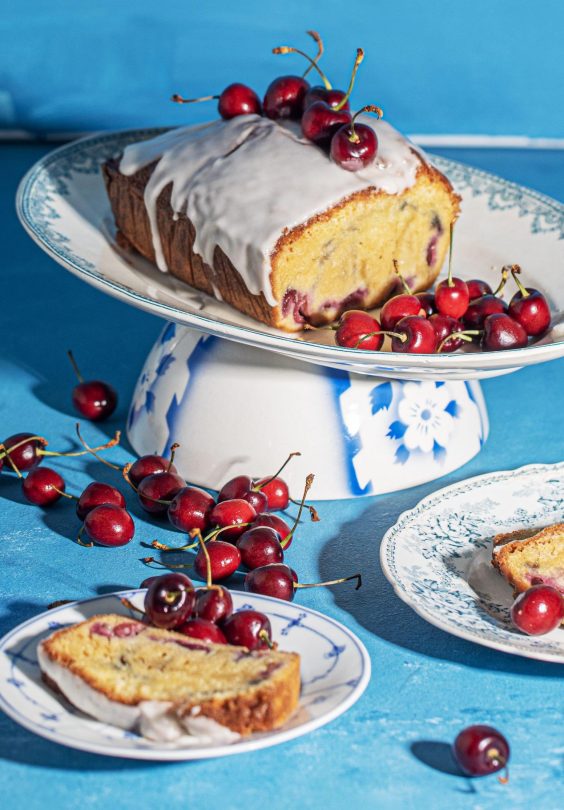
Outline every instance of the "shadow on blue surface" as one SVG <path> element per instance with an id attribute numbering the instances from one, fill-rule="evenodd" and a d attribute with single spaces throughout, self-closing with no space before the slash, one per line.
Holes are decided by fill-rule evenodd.
<path id="1" fill-rule="evenodd" d="M 424 764 L 434 769 L 443 773 L 459 777 L 464 775 L 454 759 L 451 745 L 443 742 L 439 742 L 432 740 L 420 740 L 413 742 L 410 746 L 410 750 L 417 759 Z"/>

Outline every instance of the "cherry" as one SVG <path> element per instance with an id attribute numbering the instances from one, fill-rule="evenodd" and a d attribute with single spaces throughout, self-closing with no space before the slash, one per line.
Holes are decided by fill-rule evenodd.
<path id="1" fill-rule="evenodd" d="M 22 482 L 22 490 L 25 497 L 30 503 L 41 506 L 47 506 L 53 504 L 61 498 L 65 490 L 65 483 L 62 477 L 53 469 L 46 467 L 40 467 L 31 470 Z"/>
<path id="2" fill-rule="evenodd" d="M 218 644 L 227 644 L 227 639 L 221 629 L 214 623 L 205 619 L 196 617 L 192 618 L 175 628 L 176 631 L 190 637 L 199 639 L 206 642 Z"/>
<path id="3" fill-rule="evenodd" d="M 210 581 L 215 582 L 225 579 L 232 575 L 241 564 L 241 555 L 236 546 L 230 543 L 218 540 L 212 540 L 205 544 L 205 551 L 201 547 L 194 560 L 194 569 L 199 576 L 203 579 L 207 579 L 208 565 L 207 559 L 209 555 L 210 575 Z"/>
<path id="4" fill-rule="evenodd" d="M 291 75 L 279 76 L 271 82 L 266 91 L 263 101 L 264 114 L 271 119 L 291 119 L 296 120 L 300 119 L 303 112 L 305 95 L 310 85 L 303 77 Z"/>
<path id="5" fill-rule="evenodd" d="M 434 353 L 437 347 L 437 339 L 434 327 L 425 317 L 413 315 L 402 318 L 395 326 L 395 330 L 392 334 L 392 350 L 396 352 L 407 353 Z"/>
<path id="6" fill-rule="evenodd" d="M 491 293 L 487 293 L 482 296 L 470 301 L 469 305 L 464 315 L 464 324 L 468 327 L 474 329 L 482 329 L 486 318 L 493 314 L 506 313 L 508 309 L 507 305 L 504 300 Z"/>
<path id="7" fill-rule="evenodd" d="M 217 503 L 212 510 L 209 517 L 210 525 L 217 528 L 224 529 L 222 533 L 222 539 L 235 541 L 244 531 L 247 525 L 253 522 L 257 515 L 255 509 L 247 501 L 240 498 L 236 498 Z"/>
<path id="8" fill-rule="evenodd" d="M 123 508 L 113 504 L 102 504 L 91 510 L 86 516 L 82 528 L 90 540 L 102 546 L 114 547 L 126 545 L 133 537 L 135 529 L 133 520 L 128 512 Z"/>
<path id="9" fill-rule="evenodd" d="M 195 103 L 212 100 L 218 100 L 218 111 L 220 115 L 225 121 L 241 115 L 252 114 L 261 115 L 261 102 L 255 91 L 246 85 L 241 83 L 232 83 L 224 89 L 220 95 L 210 95 L 198 98 L 185 98 L 178 94 L 174 94 L 171 98 L 172 102 L 183 104 Z"/>
<path id="10" fill-rule="evenodd" d="M 366 105 L 354 114 L 350 123 L 341 127 L 333 136 L 330 147 L 331 159 L 342 168 L 348 171 L 358 171 L 364 168 L 372 162 L 376 155 L 378 144 L 376 133 L 370 126 L 363 124 L 356 124 L 356 117 L 363 112 L 373 112 L 380 118 L 383 114 L 381 109 L 374 105 Z"/>
<path id="11" fill-rule="evenodd" d="M 383 306 L 380 313 L 380 318 L 382 329 L 389 331 L 394 330 L 397 323 L 405 317 L 412 316 L 418 316 L 422 311 L 421 301 L 418 296 L 409 293 L 403 293 L 390 298 Z"/>
<path id="12" fill-rule="evenodd" d="M 223 622 L 222 628 L 229 644 L 245 647 L 249 650 L 266 649 L 272 648 L 272 631 L 270 622 L 267 616 L 258 611 L 246 609 L 234 613 Z"/>
<path id="13" fill-rule="evenodd" d="M 282 541 L 289 539 L 284 548 L 289 548 L 292 539 L 290 534 L 291 530 L 287 523 L 283 519 L 276 515 L 265 513 L 260 515 L 252 522 L 251 527 L 265 526 L 274 529 L 279 534 Z"/>
<path id="14" fill-rule="evenodd" d="M 126 503 L 123 494 L 113 486 L 100 482 L 91 482 L 84 490 L 78 499 L 76 509 L 76 513 L 80 520 L 84 520 L 86 516 L 91 510 L 100 505 L 107 504 L 112 504 L 125 509 Z"/>
<path id="15" fill-rule="evenodd" d="M 464 342 L 464 338 L 459 335 L 464 328 L 461 322 L 449 316 L 442 315 L 439 313 L 435 313 L 428 319 L 435 331 L 438 345 L 441 352 L 452 352 L 459 348 Z M 455 333 L 456 335 L 451 338 L 449 337 Z"/>
<path id="16" fill-rule="evenodd" d="M 173 629 L 184 623 L 188 618 L 193 610 L 195 599 L 195 591 L 191 580 L 185 575 L 181 573 L 170 573 L 158 577 L 150 584 L 145 595 L 144 608 L 148 618 L 156 627 L 167 629 Z"/>
<path id="17" fill-rule="evenodd" d="M 469 300 L 472 301 L 486 295 L 494 294 L 491 287 L 487 282 L 480 279 L 472 279 L 466 282 L 469 294 Z"/>
<path id="18" fill-rule="evenodd" d="M 510 756 L 509 744 L 503 735 L 495 729 L 486 725 L 472 725 L 461 731 L 457 736 L 453 745 L 453 754 L 462 771 L 469 776 L 483 776 L 497 772 L 506 767 Z M 506 778 L 499 781 L 507 781 Z"/>
<path id="19" fill-rule="evenodd" d="M 525 288 L 516 275 L 521 272 L 519 265 L 513 265 L 511 273 L 519 289 L 511 299 L 508 311 L 510 316 L 519 322 L 529 336 L 538 336 L 545 332 L 550 325 L 551 315 L 548 303 L 544 295 L 534 288 Z"/>
<path id="20" fill-rule="evenodd" d="M 305 109 L 301 121 L 302 134 L 321 148 L 328 148 L 334 135 L 341 126 L 346 125 L 350 125 L 352 120 L 350 112 L 345 109 L 337 109 L 326 102 L 319 100 L 309 104 Z"/>
<path id="21" fill-rule="evenodd" d="M 189 533 L 196 529 L 204 532 L 209 526 L 210 514 L 215 505 L 215 499 L 206 492 L 196 487 L 186 486 L 181 489 L 173 498 L 168 508 L 168 517 L 172 525 L 181 531 Z"/>
<path id="22" fill-rule="evenodd" d="M 488 351 L 497 350 L 516 349 L 525 347 L 528 342 L 528 338 L 527 333 L 520 323 L 514 320 L 507 314 L 498 313 L 487 316 L 484 322 L 484 331 L 481 343 L 483 349 Z"/>
<path id="23" fill-rule="evenodd" d="M 419 300 L 420 306 L 426 316 L 429 317 L 436 313 L 435 302 L 435 298 L 433 292 L 421 292 L 416 294 L 417 299 Z M 417 313 L 408 313 L 411 314 L 419 314 Z"/>
<path id="24" fill-rule="evenodd" d="M 299 584 L 296 572 L 286 564 L 279 563 L 262 566 L 249 571 L 244 580 L 244 587 L 246 591 L 270 596 L 287 601 L 293 601 L 296 589 L 338 584 L 355 579 L 357 583 L 356 589 L 360 588 L 362 583 L 360 574 L 340 579 L 317 583 Z"/>
<path id="25" fill-rule="evenodd" d="M 219 492 L 218 497 L 218 503 L 226 500 L 241 499 L 246 500 L 255 510 L 257 514 L 261 513 L 267 510 L 268 506 L 268 498 L 254 483 L 250 477 L 245 475 L 240 475 L 232 479 L 223 486 Z"/>
<path id="26" fill-rule="evenodd" d="M 470 300 L 468 286 L 463 280 L 452 276 L 453 234 L 453 225 L 451 222 L 450 229 L 450 240 L 448 274 L 447 279 L 439 283 L 435 290 L 435 304 L 437 311 L 444 315 L 459 319 L 464 315 L 468 307 Z"/>
<path id="27" fill-rule="evenodd" d="M 47 442 L 44 438 L 31 433 L 22 432 L 13 435 L 7 438 L 3 443 L 2 450 L 7 452 L 5 460 L 8 469 L 13 468 L 12 465 L 21 472 L 29 470 L 41 463 L 43 456 L 40 451 L 45 448 Z"/>
<path id="28" fill-rule="evenodd" d="M 68 355 L 79 382 L 73 389 L 72 398 L 75 409 L 86 418 L 92 421 L 101 421 L 107 419 L 114 411 L 117 405 L 117 394 L 114 388 L 107 383 L 99 380 L 84 381 L 71 351 L 69 349 Z"/>
<path id="29" fill-rule="evenodd" d="M 177 473 L 177 470 L 170 460 L 158 455 L 145 455 L 136 460 L 130 467 L 128 472 L 129 478 L 134 487 L 138 487 L 141 481 L 150 475 L 166 472 Z"/>
<path id="30" fill-rule="evenodd" d="M 196 599 L 193 611 L 193 616 L 215 623 L 221 622 L 228 618 L 233 612 L 233 603 L 231 595 L 227 588 L 218 585 L 210 588 L 200 588 L 196 590 Z"/>
<path id="31" fill-rule="evenodd" d="M 246 530 L 237 541 L 237 547 L 241 554 L 241 559 L 243 566 L 250 570 L 272 563 L 279 563 L 283 561 L 284 557 L 284 552 L 281 543 L 280 535 L 274 529 L 264 526 L 258 526 Z"/>
<path id="32" fill-rule="evenodd" d="M 139 587 L 141 589 L 145 589 L 149 587 L 152 583 L 164 575 L 154 575 L 144 579 L 141 583 Z"/>
<path id="33" fill-rule="evenodd" d="M 186 487 L 186 483 L 184 479 L 176 473 L 168 472 L 158 472 L 143 478 L 139 484 L 137 491 L 140 504 L 145 511 L 154 514 L 164 514 L 167 510 L 171 502 L 180 491 Z"/>
<path id="34" fill-rule="evenodd" d="M 511 608 L 511 618 L 516 628 L 529 635 L 541 635 L 549 632 L 558 627 L 564 618 L 564 599 L 559 590 L 551 586 L 543 584 L 538 584 L 521 593 L 516 599 Z"/>
<path id="35" fill-rule="evenodd" d="M 284 480 L 277 476 L 270 478 L 262 478 L 257 481 L 256 485 L 267 498 L 267 508 L 273 510 L 283 510 L 288 507 L 290 499 L 289 490 L 288 486 Z"/>
<path id="36" fill-rule="evenodd" d="M 337 89 L 329 89 L 320 85 L 309 87 L 305 96 L 304 103 L 304 111 L 306 112 L 309 106 L 319 101 L 323 102 L 332 108 L 337 108 L 346 111 L 350 109 L 349 101 L 345 92 Z"/>
<path id="37" fill-rule="evenodd" d="M 349 310 L 341 316 L 338 327 L 335 334 L 335 339 L 338 345 L 343 347 L 361 349 L 369 351 L 376 351 L 380 349 L 384 340 L 384 336 L 380 330 L 380 325 L 377 320 L 365 312 L 358 310 Z"/>

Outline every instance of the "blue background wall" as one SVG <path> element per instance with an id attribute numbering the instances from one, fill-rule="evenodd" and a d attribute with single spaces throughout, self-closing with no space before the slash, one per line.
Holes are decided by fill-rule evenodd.
<path id="1" fill-rule="evenodd" d="M 167 101 L 173 90 L 193 96 L 217 91 L 235 79 L 253 84 L 260 93 L 278 72 L 301 72 L 303 65 L 299 57 L 274 57 L 270 51 L 274 45 L 286 43 L 313 49 L 303 31 L 316 27 L 325 37 L 327 51 L 322 64 L 336 85 L 345 85 L 357 45 L 367 49 L 354 100 L 358 105 L 371 102 L 384 106 L 386 117 L 407 132 L 425 133 L 515 134 L 554 137 L 564 137 L 562 42 L 564 27 L 564 0 L 345 0 L 253 0 L 200 2 L 161 0 L 0 0 L 0 127 L 48 131 L 122 127 L 202 120 L 214 114 L 213 103 L 188 110 Z"/>

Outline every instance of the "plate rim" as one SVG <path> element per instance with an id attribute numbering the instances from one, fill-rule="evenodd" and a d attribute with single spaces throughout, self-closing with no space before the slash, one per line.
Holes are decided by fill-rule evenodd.
<path id="1" fill-rule="evenodd" d="M 45 155 L 29 168 L 19 183 L 15 202 L 17 215 L 23 227 L 36 244 L 62 267 L 101 291 L 152 314 L 173 320 L 207 334 L 217 334 L 237 342 L 287 354 L 304 362 L 349 365 L 354 372 L 370 374 L 371 366 L 379 366 L 374 373 L 385 376 L 386 372 L 380 366 L 391 365 L 390 372 L 409 374 L 416 362 L 415 376 L 431 372 L 437 374 L 468 370 L 469 374 L 491 371 L 515 370 L 522 367 L 524 352 L 528 362 L 531 355 L 537 359 L 525 365 L 551 360 L 564 346 L 564 338 L 545 344 L 529 346 L 509 352 L 481 352 L 480 370 L 476 369 L 476 354 L 435 354 L 405 355 L 387 351 L 363 352 L 360 358 L 357 349 L 298 341 L 288 334 L 270 334 L 257 328 L 231 323 L 199 313 L 190 313 L 164 302 L 159 302 L 83 266 L 59 249 L 42 235 L 28 209 L 34 182 L 39 174 L 67 153 L 79 151 L 90 144 L 105 143 L 132 135 L 155 134 L 164 128 L 154 128 L 126 129 L 92 134 L 63 145 Z M 542 193 L 461 162 L 439 157 L 446 169 L 461 170 L 493 182 L 545 205 L 564 218 L 564 204 Z M 299 346 L 308 347 L 308 352 L 297 351 Z"/>
<path id="2" fill-rule="evenodd" d="M 392 526 L 388 528 L 381 540 L 379 558 L 382 571 L 394 590 L 394 594 L 426 621 L 443 632 L 472 643 L 512 655 L 554 664 L 564 664 L 564 650 L 560 653 L 540 652 L 534 649 L 517 649 L 508 641 L 482 638 L 477 631 L 467 630 L 463 627 L 447 625 L 441 622 L 441 618 L 412 599 L 407 591 L 400 587 L 388 564 L 386 552 L 392 546 L 395 533 L 400 522 L 414 518 L 417 511 L 427 506 L 430 501 L 472 483 L 510 476 L 515 473 L 540 472 L 548 472 L 552 470 L 564 470 L 564 461 L 551 463 L 532 463 L 514 468 L 489 472 L 470 477 L 436 490 L 421 499 L 412 507 L 400 513 Z"/>
<path id="3" fill-rule="evenodd" d="M 372 673 L 372 662 L 366 646 L 358 636 L 341 622 L 315 609 L 260 594 L 251 594 L 231 588 L 231 593 L 246 599 L 257 599 L 275 607 L 293 605 L 302 611 L 335 626 L 353 642 L 358 650 L 363 669 L 357 684 L 345 699 L 326 714 L 284 731 L 272 732 L 258 738 L 252 736 L 237 745 L 222 745 L 205 748 L 122 748 L 114 746 L 117 750 L 108 751 L 108 744 L 78 740 L 64 740 L 58 735 L 41 726 L 37 726 L 35 722 L 10 704 L 1 690 L 0 693 L 0 709 L 15 722 L 38 736 L 65 747 L 94 754 L 119 758 L 149 761 L 186 761 L 212 759 L 260 750 L 282 744 L 306 735 L 335 720 L 351 708 L 362 696 L 370 682 Z M 60 612 L 113 597 L 128 598 L 145 592 L 146 588 L 133 588 L 99 595 L 70 602 L 53 609 L 47 609 L 18 624 L 0 638 L 0 657 L 10 660 L 5 648 L 12 637 L 46 616 L 53 616 Z M 96 721 L 86 716 L 92 723 Z"/>

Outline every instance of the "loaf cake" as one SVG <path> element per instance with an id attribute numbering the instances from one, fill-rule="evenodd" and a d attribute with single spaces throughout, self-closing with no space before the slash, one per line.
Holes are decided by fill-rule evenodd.
<path id="1" fill-rule="evenodd" d="M 545 528 L 540 531 L 524 530 L 494 536 L 493 564 L 518 593 L 522 592 L 537 584 L 545 584 L 557 588 L 564 596 L 564 524 L 560 523 Z"/>
<path id="2" fill-rule="evenodd" d="M 38 646 L 38 658 L 44 681 L 60 692 L 77 708 L 101 721 L 137 732 L 148 738 L 169 742 L 192 735 L 207 742 L 226 743 L 253 732 L 276 729 L 285 723 L 297 708 L 300 689 L 300 660 L 298 654 L 268 650 L 250 651 L 242 647 L 202 642 L 172 631 L 163 630 L 117 615 L 97 615 L 81 623 L 57 631 Z"/>
<path id="3" fill-rule="evenodd" d="M 288 331 L 301 330 L 306 323 L 317 325 L 332 322 L 346 309 L 376 307 L 399 288 L 394 262 L 413 291 L 427 288 L 437 277 L 448 249 L 450 227 L 457 217 L 460 202 L 447 179 L 407 140 L 386 122 L 367 119 L 377 134 L 378 150 L 374 162 L 361 171 L 349 172 L 332 162 L 324 151 L 301 135 L 298 123 L 273 121 L 256 115 L 244 115 L 225 121 L 176 129 L 126 147 L 122 155 L 103 164 L 103 175 L 120 239 L 154 263 L 180 279 L 264 323 Z"/>

